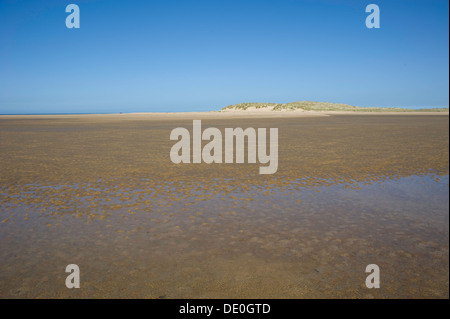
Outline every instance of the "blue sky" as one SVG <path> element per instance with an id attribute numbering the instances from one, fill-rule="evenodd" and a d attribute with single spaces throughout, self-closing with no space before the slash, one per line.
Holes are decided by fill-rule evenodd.
<path id="1" fill-rule="evenodd" d="M 222 0 L 106 1 L 42 0 L 36 1 L 0 0 L 0 114 L 43 113 L 79 113 L 191 111 L 216 110 L 228 105 L 243 102 L 272 102 L 283 103 L 305 100 L 345 103 L 360 106 L 449 107 L 449 0 L 386 0 L 349 1 L 327 0 Z M 81 29 L 67 29 L 65 7 L 72 2 L 80 6 Z M 381 29 L 367 29 L 365 6 L 374 2 L 380 7 Z"/>

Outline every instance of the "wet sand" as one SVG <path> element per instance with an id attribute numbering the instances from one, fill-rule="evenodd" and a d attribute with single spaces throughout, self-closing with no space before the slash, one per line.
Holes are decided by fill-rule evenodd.
<path id="1" fill-rule="evenodd" d="M 275 117 L 264 114 L 212 113 L 43 116 L 0 116 L 0 298 L 358 298 L 449 298 L 449 221 L 448 216 L 449 114 L 352 114 L 324 113 L 290 114 L 283 112 Z M 168 154 L 174 142 L 169 140 L 170 131 L 178 126 L 191 129 L 193 119 L 202 119 L 202 127 L 277 127 L 279 131 L 279 161 L 277 174 L 258 175 L 259 164 L 173 164 Z M 73 262 L 81 268 L 81 289 L 66 289 L 64 268 Z M 381 289 L 365 288 L 365 267 L 373 262 L 381 267 Z"/>

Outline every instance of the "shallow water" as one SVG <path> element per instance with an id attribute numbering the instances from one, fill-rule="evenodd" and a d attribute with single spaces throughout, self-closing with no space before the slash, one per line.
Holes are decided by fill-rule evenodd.
<path id="1" fill-rule="evenodd" d="M 311 178 L 296 179 L 286 183 L 247 184 L 240 179 L 212 179 L 208 182 L 156 181 L 149 179 L 109 180 L 103 178 L 91 183 L 37 184 L 0 188 L 0 297 L 54 298 L 71 297 L 214 298 L 341 298 L 404 298 L 434 297 L 449 298 L 449 176 L 430 173 L 405 177 L 369 176 L 364 182 Z M 66 289 L 65 284 L 65 266 L 74 263 L 81 269 L 81 289 Z M 381 270 L 381 289 L 365 288 L 365 269 L 368 264 L 377 264 Z"/>
<path id="2" fill-rule="evenodd" d="M 205 118 L 201 127 L 277 127 L 279 131 L 279 167 L 275 175 L 258 175 L 259 164 L 175 165 L 170 160 L 170 131 L 176 127 L 192 128 L 192 119 L 185 118 L 120 115 L 99 116 L 81 116 L 0 118 L 0 297 L 23 298 L 114 298 L 392 298 L 449 297 L 449 221 L 448 217 L 449 131 L 448 115 L 347 115 L 298 118 Z M 365 285 L 367 264 L 377 264 L 381 270 L 381 289 L 368 289 Z M 67 264 L 77 264 L 81 271 L 81 289 L 68 289 L 65 285 Z"/>

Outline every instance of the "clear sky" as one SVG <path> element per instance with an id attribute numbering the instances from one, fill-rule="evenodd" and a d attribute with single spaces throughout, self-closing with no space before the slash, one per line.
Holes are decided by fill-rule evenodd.
<path id="1" fill-rule="evenodd" d="M 0 0 L 0 114 L 192 111 L 216 110 L 228 105 L 243 102 L 270 102 L 283 103 L 305 100 L 345 103 L 360 106 L 449 107 L 449 0 L 369 0 L 365 1 L 311 0 L 170 0 L 150 1 Z M 381 29 L 367 29 L 365 5 L 376 3 L 380 9 Z M 67 4 L 80 5 L 80 29 L 68 29 L 65 24 Z"/>

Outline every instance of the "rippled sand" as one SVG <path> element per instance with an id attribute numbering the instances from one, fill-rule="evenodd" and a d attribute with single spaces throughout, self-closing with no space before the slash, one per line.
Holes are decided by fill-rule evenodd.
<path id="1" fill-rule="evenodd" d="M 113 298 L 396 298 L 449 298 L 449 130 L 449 115 L 359 115 L 346 115 L 267 118 L 229 118 L 222 116 L 174 116 L 124 115 L 33 117 L 0 117 L 0 298 Z M 176 127 L 192 128 L 192 119 L 202 119 L 202 127 L 279 127 L 279 169 L 275 175 L 258 175 L 259 164 L 173 164 L 169 158 L 171 130 Z M 365 288 L 365 266 L 374 263 L 381 267 L 381 289 Z M 81 289 L 65 288 L 65 266 L 74 263 L 80 266 L 81 272 Z"/>

